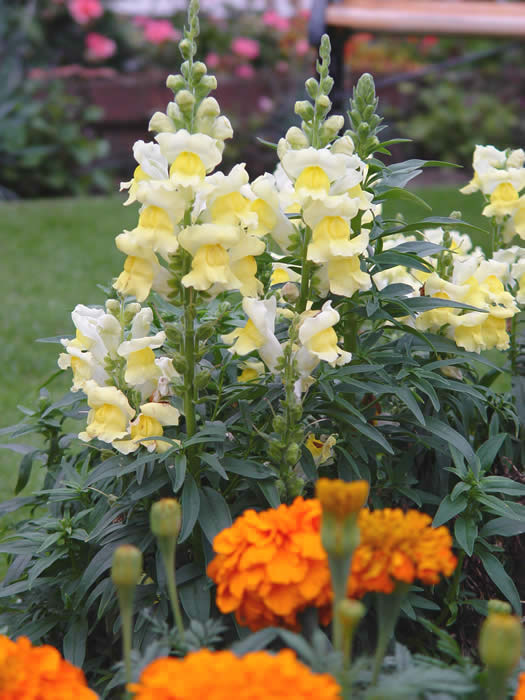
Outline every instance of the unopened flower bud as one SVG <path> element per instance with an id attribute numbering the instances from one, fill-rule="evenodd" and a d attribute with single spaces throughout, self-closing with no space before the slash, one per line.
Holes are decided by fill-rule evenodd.
<path id="1" fill-rule="evenodd" d="M 355 148 L 354 143 L 350 135 L 346 134 L 345 135 L 337 139 L 333 144 L 331 148 L 332 153 L 343 153 L 347 155 L 353 155 Z"/>
<path id="2" fill-rule="evenodd" d="M 197 110 L 197 118 L 214 118 L 220 116 L 220 107 L 216 99 L 212 97 L 206 97 L 199 106 Z"/>
<path id="3" fill-rule="evenodd" d="M 281 293 L 283 297 L 286 301 L 290 303 L 294 303 L 299 298 L 300 294 L 297 285 L 291 282 L 287 282 L 282 288 Z"/>
<path id="4" fill-rule="evenodd" d="M 297 463 L 300 457 L 300 446 L 296 443 L 292 443 L 286 448 L 285 459 L 286 463 L 293 466 Z"/>
<path id="5" fill-rule="evenodd" d="M 156 537 L 172 537 L 177 538 L 181 529 L 182 519 L 182 513 L 180 504 L 176 499 L 168 498 L 164 498 L 153 504 L 150 513 L 150 524 L 152 532 Z"/>
<path id="6" fill-rule="evenodd" d="M 285 137 L 287 142 L 295 149 L 307 148 L 309 145 L 308 139 L 303 131 L 296 126 L 292 126 L 287 130 Z"/>
<path id="7" fill-rule="evenodd" d="M 107 313 L 111 314 L 117 317 L 120 315 L 121 306 L 119 301 L 115 299 L 108 299 L 105 305 Z"/>
<path id="8" fill-rule="evenodd" d="M 479 643 L 479 651 L 482 662 L 487 666 L 489 670 L 494 669 L 501 673 L 510 674 L 519 661 L 522 643 L 522 627 L 519 619 L 508 612 L 493 612 L 489 611 L 489 615 L 482 624 Z"/>
<path id="9" fill-rule="evenodd" d="M 182 113 L 178 105 L 174 102 L 169 102 L 166 111 L 169 118 L 175 122 L 180 122 L 183 118 Z"/>
<path id="10" fill-rule="evenodd" d="M 334 80 L 330 76 L 326 76 L 328 77 L 323 78 L 320 85 L 322 91 L 325 95 L 329 94 L 332 89 L 334 84 Z"/>
<path id="11" fill-rule="evenodd" d="M 198 81 L 207 73 L 207 67 L 204 62 L 199 61 L 193 62 L 193 75 L 195 80 Z"/>
<path id="12" fill-rule="evenodd" d="M 198 372 L 195 378 L 195 385 L 197 389 L 201 389 L 205 388 L 208 384 L 209 380 L 211 376 L 211 373 L 209 369 L 205 368 Z"/>
<path id="13" fill-rule="evenodd" d="M 142 572 L 142 554 L 138 548 L 132 545 L 121 545 L 115 551 L 113 556 L 111 572 L 111 579 L 116 587 L 133 587 L 137 585 L 140 579 Z"/>
<path id="14" fill-rule="evenodd" d="M 331 109 L 332 104 L 331 100 L 325 95 L 320 95 L 317 100 L 316 104 L 316 108 L 322 112 L 326 113 Z"/>
<path id="15" fill-rule="evenodd" d="M 313 118 L 314 114 L 314 109 L 311 103 L 305 100 L 301 101 L 296 101 L 294 109 L 295 113 L 299 115 L 304 121 L 308 122 Z"/>
<path id="16" fill-rule="evenodd" d="M 322 126 L 321 134 L 329 141 L 335 138 L 339 131 L 343 128 L 344 124 L 344 117 L 340 115 L 332 115 L 326 120 Z"/>
<path id="17" fill-rule="evenodd" d="M 125 325 L 126 324 L 130 323 L 136 315 L 141 309 L 141 305 L 137 302 L 129 303 L 125 308 L 123 317 Z"/>
<path id="18" fill-rule="evenodd" d="M 192 110 L 195 103 L 195 98 L 193 94 L 188 90 L 182 90 L 177 93 L 175 100 L 183 114 Z"/>
<path id="19" fill-rule="evenodd" d="M 175 352 L 172 357 L 173 365 L 177 372 L 183 374 L 186 370 L 186 360 L 185 356 L 181 353 Z"/>
<path id="20" fill-rule="evenodd" d="M 344 627 L 354 630 L 366 613 L 366 608 L 360 601 L 351 599 L 345 599 L 340 602 L 337 607 L 337 613 Z"/>
<path id="21" fill-rule="evenodd" d="M 215 76 L 211 75 L 204 75 L 201 79 L 199 85 L 200 88 L 209 92 L 214 91 L 217 87 L 217 81 Z"/>
<path id="22" fill-rule="evenodd" d="M 291 147 L 289 142 L 284 138 L 280 138 L 277 145 L 277 153 L 279 160 L 280 158 L 281 161 L 285 154 L 289 151 Z"/>
<path id="23" fill-rule="evenodd" d="M 185 37 L 179 44 L 179 49 L 183 58 L 188 61 L 193 54 L 193 42 Z"/>
<path id="24" fill-rule="evenodd" d="M 166 86 L 170 89 L 175 93 L 184 88 L 186 84 L 184 79 L 181 75 L 177 74 L 178 75 L 169 75 L 166 81 Z"/>
<path id="25" fill-rule="evenodd" d="M 148 129 L 149 131 L 153 131 L 161 133 L 168 132 L 175 132 L 176 128 L 171 118 L 164 113 L 157 110 L 152 116 L 149 122 Z"/>
<path id="26" fill-rule="evenodd" d="M 305 81 L 305 86 L 306 90 L 309 96 L 313 99 L 317 97 L 319 89 L 319 85 L 316 79 L 311 77 Z"/>

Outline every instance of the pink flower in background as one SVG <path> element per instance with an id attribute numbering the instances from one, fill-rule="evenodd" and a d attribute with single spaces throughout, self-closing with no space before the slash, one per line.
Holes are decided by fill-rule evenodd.
<path id="1" fill-rule="evenodd" d="M 98 61 L 110 58 L 116 52 L 117 46 L 115 41 L 98 33 L 92 32 L 87 34 L 85 41 L 86 51 L 86 56 L 88 60 Z"/>
<path id="2" fill-rule="evenodd" d="M 151 20 L 147 17 L 143 16 L 137 16 L 132 19 L 133 23 L 137 26 L 144 26 Z"/>
<path id="3" fill-rule="evenodd" d="M 255 71 L 253 67 L 249 64 L 243 64 L 238 66 L 235 71 L 238 77 L 245 79 L 250 79 L 254 77 Z"/>
<path id="4" fill-rule="evenodd" d="M 267 26 L 273 27 L 279 31 L 285 32 L 289 30 L 290 26 L 290 22 L 288 18 L 283 16 L 278 13 L 274 11 L 268 11 L 263 14 L 262 19 L 263 23 Z"/>
<path id="5" fill-rule="evenodd" d="M 304 38 L 297 40 L 295 44 L 295 51 L 298 56 L 303 56 L 307 54 L 310 48 L 309 42 L 305 39 Z"/>
<path id="6" fill-rule="evenodd" d="M 282 60 L 281 60 L 276 63 L 275 68 L 279 73 L 287 73 L 289 70 L 289 65 L 286 61 Z"/>
<path id="7" fill-rule="evenodd" d="M 250 60 L 256 59 L 260 52 L 259 41 L 244 37 L 238 37 L 231 41 L 231 49 L 236 54 Z"/>
<path id="8" fill-rule="evenodd" d="M 271 112 L 274 106 L 274 101 L 269 97 L 264 95 L 258 98 L 257 105 L 258 108 L 261 112 L 266 113 Z"/>
<path id="9" fill-rule="evenodd" d="M 99 0 L 69 0 L 68 7 L 70 13 L 76 22 L 80 24 L 85 24 L 94 19 L 98 18 L 103 14 L 104 10 Z"/>
<path id="10" fill-rule="evenodd" d="M 158 20 L 148 19 L 146 23 L 143 23 L 144 37 L 145 35 L 146 40 L 154 44 L 161 44 L 166 41 L 175 41 L 181 38 L 181 33 L 173 27 L 172 23 L 168 20 Z"/>
<path id="11" fill-rule="evenodd" d="M 205 58 L 205 62 L 208 67 L 212 69 L 216 68 L 219 64 L 220 62 L 220 58 L 218 54 L 214 52 L 211 52 L 207 54 Z"/>

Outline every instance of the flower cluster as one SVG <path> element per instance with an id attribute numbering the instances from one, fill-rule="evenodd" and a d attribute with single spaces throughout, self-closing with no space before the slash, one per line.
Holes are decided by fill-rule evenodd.
<path id="1" fill-rule="evenodd" d="M 262 651 L 249 653 L 240 658 L 229 651 L 212 652 L 204 649 L 190 654 L 183 659 L 169 658 L 158 659 L 145 668 L 138 682 L 128 686 L 135 700 L 182 700 L 206 697 L 210 700 L 229 700 L 234 697 L 243 700 L 278 700 L 291 697 L 290 691 L 297 700 L 337 700 L 341 697 L 339 686 L 329 674 L 316 674 L 297 660 L 295 653 L 290 650 L 283 650 L 274 655 Z"/>
<path id="2" fill-rule="evenodd" d="M 268 626 L 280 625 L 297 628 L 297 615 L 308 606 L 319 607 L 323 623 L 329 620 L 332 594 L 327 556 L 321 544 L 321 503 L 318 499 L 304 500 L 299 497 L 290 505 L 257 513 L 252 510 L 246 511 L 234 524 L 217 535 L 212 545 L 217 555 L 208 566 L 208 575 L 217 583 L 217 604 L 222 613 L 235 612 L 238 622 L 255 630 Z M 431 528 L 431 517 L 414 510 L 403 513 L 400 509 L 360 510 L 368 494 L 368 485 L 365 481 L 346 484 L 352 488 L 341 489 L 339 482 L 323 479 L 318 482 L 320 498 L 336 513 L 360 512 L 357 520 L 360 532 L 360 543 L 354 553 L 348 585 L 348 596 L 361 597 L 368 592 L 393 592 L 397 582 L 412 583 L 417 579 L 427 584 L 438 583 L 440 575 L 450 576 L 457 562 L 451 550 L 452 538 L 446 527 Z"/>
<path id="3" fill-rule="evenodd" d="M 317 500 L 304 500 L 299 497 L 289 506 L 285 505 L 258 513 L 250 509 L 239 517 L 232 526 L 218 534 L 214 539 L 213 546 L 217 555 L 208 567 L 208 574 L 217 584 L 217 604 L 222 613 L 235 612 L 238 622 L 255 630 L 269 626 L 280 625 L 296 628 L 298 624 L 297 615 L 310 605 L 320 609 L 322 621 L 327 622 L 329 618 L 331 597 L 330 576 L 319 533 L 320 529 L 321 507 Z"/>
<path id="4" fill-rule="evenodd" d="M 0 700 L 96 700 L 97 695 L 88 688 L 82 671 L 65 660 L 55 648 L 48 645 L 40 646 L 32 646 L 30 640 L 21 636 L 15 642 L 0 634 Z"/>
<path id="5" fill-rule="evenodd" d="M 393 591 L 397 582 L 411 583 L 418 579 L 426 584 L 438 583 L 441 575 L 448 576 L 454 571 L 457 561 L 451 550 L 452 538 L 446 527 L 432 528 L 430 516 L 412 509 L 405 514 L 401 509 L 387 509 L 371 511 L 364 509 L 360 513 L 358 522 L 361 534 L 361 542 L 354 554 L 349 582 L 349 596 L 360 597 L 371 591 L 389 593 Z"/>
<path id="6" fill-rule="evenodd" d="M 489 259 L 479 247 L 474 248 L 469 237 L 456 231 L 439 228 L 423 231 L 424 240 L 441 247 L 441 252 L 422 257 L 435 270 L 427 272 L 396 266 L 374 274 L 374 281 L 381 290 L 389 284 L 399 283 L 411 286 L 413 291 L 409 296 L 423 295 L 446 302 L 468 305 L 471 309 L 442 306 L 418 314 L 415 319 L 406 319 L 407 323 L 414 325 L 418 330 L 444 334 L 453 339 L 458 346 L 476 353 L 494 348 L 505 351 L 509 346 L 509 335 L 507 331 L 507 321 L 517 314 L 525 296 L 522 286 L 525 281 L 524 249 L 518 246 L 497 249 Z M 383 246 L 387 250 L 400 244 L 415 241 L 414 237 L 394 236 Z"/>
<path id="7" fill-rule="evenodd" d="M 118 451 L 126 454 L 136 450 L 143 444 L 149 450 L 164 451 L 170 447 L 167 441 L 147 439 L 162 436 L 163 426 L 178 425 L 180 412 L 167 401 L 170 391 L 170 381 L 176 374 L 171 359 L 165 356 L 156 356 L 154 351 L 162 346 L 166 337 L 163 331 L 150 335 L 153 313 L 150 308 L 143 308 L 137 303 L 123 305 L 113 300 L 108 302 L 106 310 L 77 305 L 71 315 L 76 329 L 76 338 L 61 341 L 67 351 L 59 355 L 58 365 L 62 369 L 71 368 L 73 373 L 73 392 L 81 390 L 86 394 L 90 409 L 86 429 L 78 436 L 86 442 L 95 438 L 113 445 Z"/>

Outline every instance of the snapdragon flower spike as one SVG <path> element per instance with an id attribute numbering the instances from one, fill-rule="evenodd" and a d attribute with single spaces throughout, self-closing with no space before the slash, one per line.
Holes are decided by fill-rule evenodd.
<path id="1" fill-rule="evenodd" d="M 95 438 L 108 443 L 124 438 L 128 432 L 130 420 L 134 417 L 136 412 L 130 405 L 125 395 L 120 390 L 113 386 L 101 387 L 91 380 L 86 382 L 84 389 L 90 409 L 86 429 L 78 435 L 81 440 L 88 442 Z"/>
<path id="2" fill-rule="evenodd" d="M 327 362 L 332 366 L 347 364 L 352 358 L 352 354 L 339 348 L 337 344 L 338 338 L 333 326 L 339 322 L 341 316 L 331 305 L 331 301 L 326 301 L 320 311 L 305 311 L 302 315 L 302 319 L 299 326 L 299 340 L 306 350 L 314 357 Z"/>
<path id="3" fill-rule="evenodd" d="M 141 405 L 139 414 L 135 420 L 131 421 L 129 433 L 130 437 L 123 440 L 113 440 L 113 447 L 123 454 L 128 454 L 137 450 L 143 445 L 150 452 L 156 451 L 160 453 L 164 452 L 171 447 L 171 443 L 162 439 L 163 433 L 163 427 L 178 425 L 180 416 L 179 410 L 167 403 L 151 402 Z"/>

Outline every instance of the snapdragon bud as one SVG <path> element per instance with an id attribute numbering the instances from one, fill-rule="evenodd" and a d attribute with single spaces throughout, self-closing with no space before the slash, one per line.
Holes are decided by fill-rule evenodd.
<path id="1" fill-rule="evenodd" d="M 216 99 L 212 97 L 206 97 L 201 103 L 198 108 L 196 114 L 197 118 L 217 118 L 220 114 L 220 107 Z"/>
<path id="2" fill-rule="evenodd" d="M 294 109 L 295 113 L 299 115 L 304 121 L 309 121 L 313 118 L 314 114 L 314 109 L 311 103 L 305 100 L 301 101 L 296 101 Z"/>
<path id="3" fill-rule="evenodd" d="M 139 582 L 142 572 L 142 554 L 138 548 L 132 545 L 121 545 L 115 551 L 113 556 L 111 572 L 111 579 L 116 587 L 135 587 Z"/>
<path id="4" fill-rule="evenodd" d="M 344 125 L 344 117 L 340 115 L 332 115 L 323 123 L 321 131 L 321 135 L 328 141 L 333 140 L 337 135 Z"/>
<path id="5" fill-rule="evenodd" d="M 171 118 L 164 113 L 157 111 L 152 116 L 149 122 L 148 129 L 149 131 L 153 131 L 161 133 L 166 132 L 170 132 L 172 133 L 176 131 L 176 128 Z"/>
<path id="6" fill-rule="evenodd" d="M 320 86 L 322 91 L 325 95 L 329 94 L 333 87 L 334 83 L 333 77 L 327 76 L 321 80 Z"/>
<path id="7" fill-rule="evenodd" d="M 297 285 L 291 282 L 287 282 L 282 288 L 281 293 L 283 297 L 286 301 L 290 303 L 294 303 L 299 298 L 300 294 Z"/>
<path id="8" fill-rule="evenodd" d="M 193 42 L 186 38 L 179 42 L 179 49 L 183 58 L 187 61 L 192 57 L 193 53 Z M 181 67 L 181 71 L 183 69 L 184 63 Z"/>
<path id="9" fill-rule="evenodd" d="M 305 87 L 308 94 L 312 99 L 316 98 L 319 92 L 319 85 L 316 79 L 311 77 L 305 81 Z"/>
<path id="10" fill-rule="evenodd" d="M 130 323 L 135 316 L 141 309 L 141 305 L 137 302 L 134 302 L 127 305 L 124 310 L 124 323 L 126 324 Z"/>
<path id="11" fill-rule="evenodd" d="M 308 139 L 303 131 L 296 126 L 292 126 L 287 130 L 285 137 L 287 142 L 295 149 L 307 148 L 309 145 Z"/>
<path id="12" fill-rule="evenodd" d="M 120 316 L 121 305 L 119 301 L 115 299 L 108 299 L 105 305 L 107 313 L 108 313 L 116 317 Z"/>
<path id="13" fill-rule="evenodd" d="M 180 109 L 183 114 L 191 111 L 195 104 L 195 96 L 188 90 L 182 90 L 177 93 L 175 100 Z"/>
<path id="14" fill-rule="evenodd" d="M 207 73 L 207 67 L 204 62 L 199 61 L 193 62 L 193 75 L 195 80 L 198 81 Z"/>
<path id="15" fill-rule="evenodd" d="M 217 87 L 217 81 L 215 76 L 211 75 L 204 75 L 201 79 L 199 84 L 199 88 L 208 92 L 214 91 Z"/>
<path id="16" fill-rule="evenodd" d="M 179 107 L 174 101 L 168 103 L 167 110 L 166 110 L 168 117 L 174 121 L 175 123 L 179 122 L 183 120 L 183 116 L 181 111 Z"/>
<path id="17" fill-rule="evenodd" d="M 316 102 L 316 111 L 320 116 L 324 116 L 330 111 L 332 104 L 331 100 L 326 95 L 322 94 L 318 98 Z"/>
<path id="18" fill-rule="evenodd" d="M 334 153 L 343 153 L 347 155 L 353 155 L 355 148 L 354 143 L 350 135 L 346 134 L 345 135 L 337 139 L 331 147 L 331 151 Z M 331 117 L 330 118 L 326 121 L 330 121 Z"/>
<path id="19" fill-rule="evenodd" d="M 169 75 L 166 81 L 166 86 L 170 89 L 175 93 L 184 88 L 186 84 L 184 78 L 180 74 L 172 75 Z"/>

